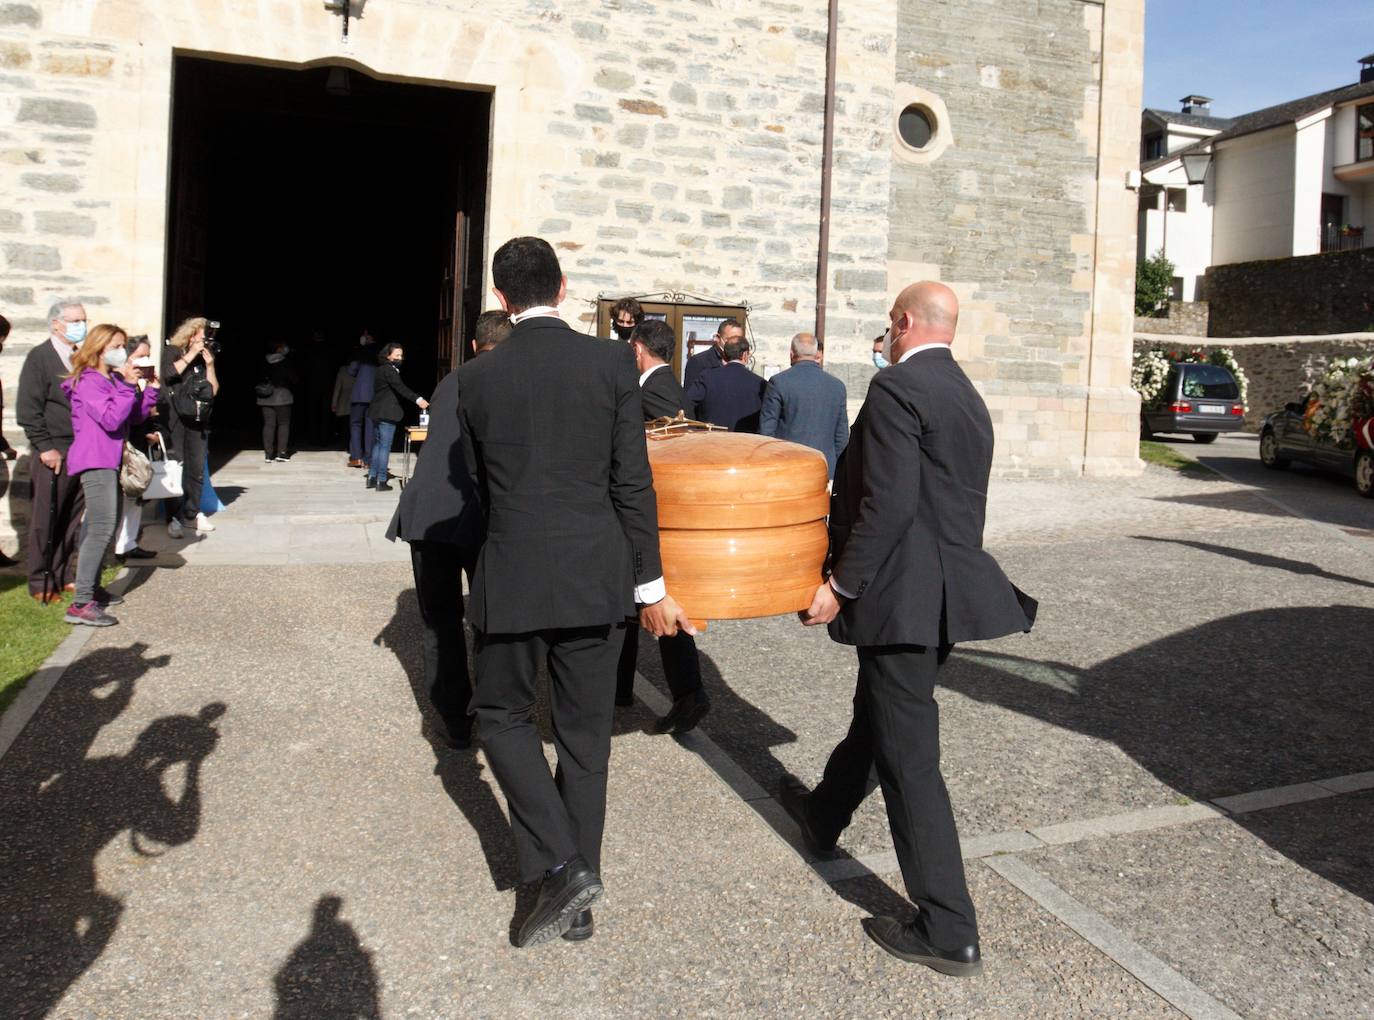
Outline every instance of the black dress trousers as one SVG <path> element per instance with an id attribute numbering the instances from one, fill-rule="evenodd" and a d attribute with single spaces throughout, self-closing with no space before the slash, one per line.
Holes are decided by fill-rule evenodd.
<path id="1" fill-rule="evenodd" d="M 31 595 L 43 593 L 49 563 L 45 558 L 50 538 L 49 525 L 56 505 L 55 534 L 51 536 L 52 545 L 50 589 L 60 594 L 64 586 L 75 581 L 77 551 L 85 503 L 84 492 L 79 476 L 73 477 L 66 472 L 66 457 L 64 453 L 62 467 L 55 473 L 43 463 L 35 451 L 31 459 L 32 510 L 27 542 L 28 589 Z"/>
<path id="2" fill-rule="evenodd" d="M 665 678 L 674 702 L 701 688 L 702 684 L 698 652 L 693 636 L 680 631 L 675 636 L 657 639 Z M 634 677 L 637 661 L 640 631 L 637 621 L 626 620 L 625 635 L 617 669 L 617 699 L 626 702 L 632 697 Z"/>
<path id="3" fill-rule="evenodd" d="M 959 840 L 946 787 L 939 766 L 939 720 L 934 688 L 937 672 L 952 648 L 902 645 L 858 648 L 859 667 L 851 730 L 832 753 L 811 800 L 814 820 L 824 837 L 842 832 L 869 791 L 869 773 L 875 766 L 886 804 L 891 831 L 908 896 L 918 907 L 927 939 L 938 948 L 952 950 L 978 942 L 975 910 L 967 889 Z"/>
<path id="4" fill-rule="evenodd" d="M 554 629 L 521 634 L 477 634 L 475 644 L 476 688 L 472 703 L 478 733 L 494 774 L 507 798 L 521 881 L 532 883 L 553 867 L 579 854 L 599 872 L 615 689 L 615 669 L 621 646 L 620 626 Z M 546 662 L 549 675 L 549 706 L 558 765 L 551 776 L 544 754 L 536 716 L 535 680 L 541 658 Z"/>
<path id="5" fill-rule="evenodd" d="M 426 688 L 433 707 L 452 735 L 462 737 L 469 735 L 472 727 L 469 706 L 472 694 L 463 622 L 462 570 L 471 570 L 471 553 L 463 547 L 447 542 L 415 540 L 409 543 L 418 604 L 424 630 L 423 650 Z"/>

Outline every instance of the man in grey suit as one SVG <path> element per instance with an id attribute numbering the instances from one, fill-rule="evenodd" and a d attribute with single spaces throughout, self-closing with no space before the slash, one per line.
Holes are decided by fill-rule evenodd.
<path id="1" fill-rule="evenodd" d="M 759 434 L 795 442 L 816 449 L 826 457 L 829 477 L 833 478 L 837 459 L 848 443 L 849 429 L 846 407 L 846 389 L 841 381 L 827 374 L 821 366 L 821 347 L 816 337 L 809 333 L 798 333 L 791 340 L 790 368 L 774 376 L 767 384 L 761 409 Z"/>
<path id="2" fill-rule="evenodd" d="M 883 353 L 890 365 L 875 375 L 836 472 L 832 507 L 830 574 L 800 618 L 808 626 L 827 624 L 833 641 L 856 646 L 859 666 L 851 729 L 829 758 L 821 782 L 810 793 L 792 776 L 783 781 L 780 797 L 813 853 L 829 852 L 867 794 L 870 771 L 876 768 L 907 893 L 920 911 L 913 921 L 877 916 L 863 922 L 869 936 L 892 955 L 952 975 L 974 975 L 982 971 L 975 911 L 967 889 L 953 813 L 939 766 L 939 723 L 934 688 L 938 670 L 957 642 L 989 639 L 1031 629 L 1037 604 L 1014 587 L 982 547 L 987 485 L 992 462 L 993 431 L 987 407 L 950 352 L 959 308 L 952 290 L 928 281 L 907 287 L 892 305 Z"/>

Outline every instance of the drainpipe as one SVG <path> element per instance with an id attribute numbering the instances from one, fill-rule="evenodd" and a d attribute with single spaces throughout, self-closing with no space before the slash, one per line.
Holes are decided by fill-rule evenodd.
<path id="1" fill-rule="evenodd" d="M 829 247 L 836 82 L 838 0 L 829 0 L 826 60 L 826 72 L 820 205 L 820 223 L 814 334 L 819 341 L 824 342 L 828 283 Z"/>

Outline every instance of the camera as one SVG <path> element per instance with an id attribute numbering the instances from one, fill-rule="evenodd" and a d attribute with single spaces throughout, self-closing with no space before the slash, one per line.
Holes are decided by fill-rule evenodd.
<path id="1" fill-rule="evenodd" d="M 212 354 L 217 356 L 222 351 L 222 345 L 215 338 L 216 335 L 221 325 L 219 321 L 210 320 L 206 322 L 204 333 L 205 333 L 204 343 L 206 348 L 211 351 Z"/>

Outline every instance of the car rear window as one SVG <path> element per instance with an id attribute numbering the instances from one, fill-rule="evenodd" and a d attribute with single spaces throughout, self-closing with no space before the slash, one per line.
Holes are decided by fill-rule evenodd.
<path id="1" fill-rule="evenodd" d="M 1220 366 L 1205 364 L 1183 366 L 1182 396 L 1194 398 L 1207 398 L 1233 400 L 1239 399 L 1240 394 L 1238 385 L 1229 370 Z"/>

